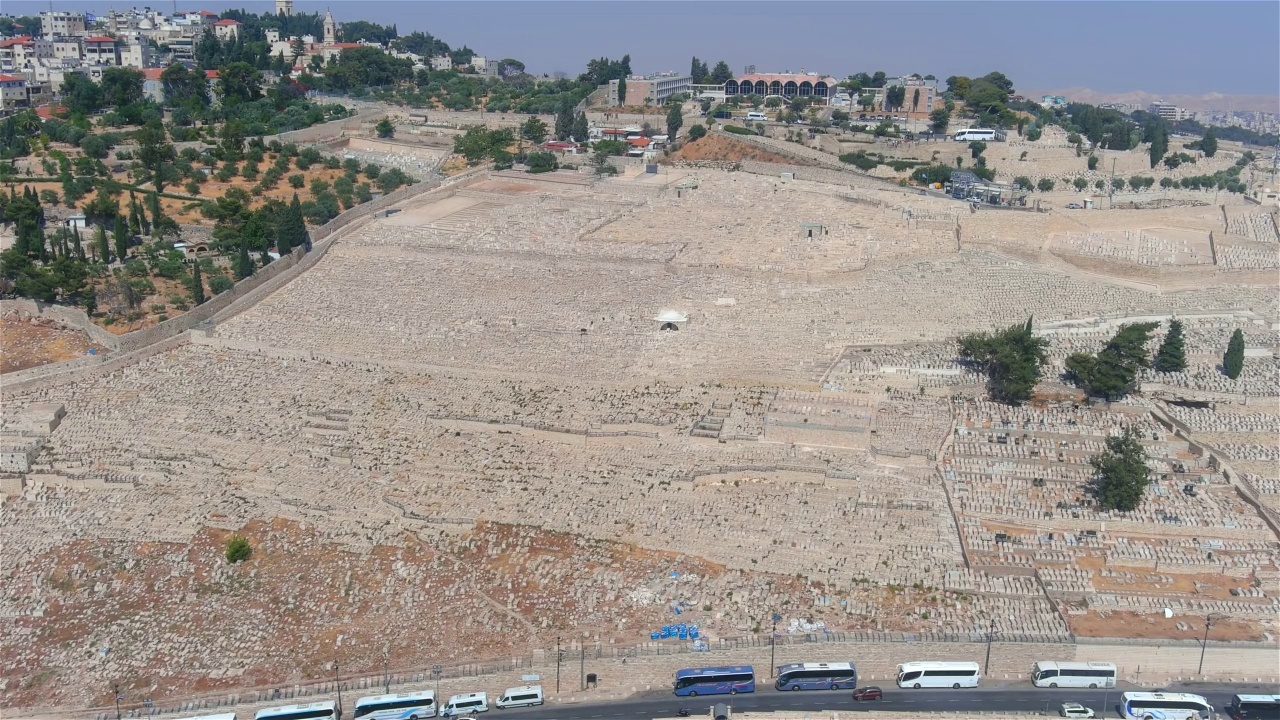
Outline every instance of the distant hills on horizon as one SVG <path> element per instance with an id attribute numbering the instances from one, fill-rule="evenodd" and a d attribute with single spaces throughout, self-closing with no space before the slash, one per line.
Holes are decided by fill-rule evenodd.
<path id="1" fill-rule="evenodd" d="M 1114 93 L 1099 92 L 1082 86 L 1062 89 L 1039 91 L 1021 91 L 1029 99 L 1047 95 L 1063 96 L 1069 100 L 1096 105 L 1104 103 L 1123 103 L 1145 108 L 1154 101 L 1164 101 L 1191 111 L 1252 111 L 1280 113 L 1280 95 L 1232 95 L 1217 93 L 1198 95 L 1174 94 L 1159 95 L 1143 91 L 1134 91 Z"/>

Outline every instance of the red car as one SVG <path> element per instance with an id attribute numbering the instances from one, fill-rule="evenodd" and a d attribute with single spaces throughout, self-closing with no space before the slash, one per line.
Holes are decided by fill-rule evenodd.
<path id="1" fill-rule="evenodd" d="M 882 700 L 883 696 L 881 688 L 876 686 L 869 686 L 858 689 L 853 692 L 853 699 L 857 701 L 870 700 Z"/>

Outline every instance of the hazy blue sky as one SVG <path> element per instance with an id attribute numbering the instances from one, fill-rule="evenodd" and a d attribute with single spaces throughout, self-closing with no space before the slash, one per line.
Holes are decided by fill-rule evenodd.
<path id="1" fill-rule="evenodd" d="M 535 73 L 562 71 L 577 75 L 590 57 L 631 55 L 634 71 L 687 70 L 692 54 L 710 62 L 724 58 L 737 74 L 747 64 L 755 64 L 760 72 L 805 69 L 842 77 L 852 72 L 882 69 L 892 74 L 977 75 L 999 69 L 1026 91 L 1080 86 L 1106 92 L 1280 94 L 1280 2 L 1030 2 L 845 2 L 705 0 L 687 2 L 608 0 L 590 2 L 374 0 L 370 2 L 295 0 L 295 8 L 304 11 L 332 10 L 339 21 L 358 19 L 397 24 L 401 34 L 424 29 L 456 47 L 465 44 L 484 55 L 519 58 Z M 170 10 L 172 2 L 93 2 L 54 0 L 55 8 L 103 12 L 106 8 L 149 5 Z M 271 2 L 179 1 L 178 8 L 219 10 L 237 6 L 260 12 L 272 8 Z M 48 8 L 48 2 L 4 0 L 4 12 L 19 14 Z"/>

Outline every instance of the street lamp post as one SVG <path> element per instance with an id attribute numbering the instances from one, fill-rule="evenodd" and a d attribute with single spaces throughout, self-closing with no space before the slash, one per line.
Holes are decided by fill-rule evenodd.
<path id="1" fill-rule="evenodd" d="M 993 638 L 995 627 L 995 619 L 993 618 L 990 623 L 987 635 L 987 641 L 986 656 L 982 672 L 989 675 L 990 659 L 991 655 Z"/>
<path id="2" fill-rule="evenodd" d="M 432 670 L 435 680 L 435 697 L 439 699 L 439 684 L 442 673 L 442 666 L 438 664 L 434 664 Z"/>
<path id="3" fill-rule="evenodd" d="M 1202 647 L 1197 675 L 1202 675 L 1204 661 L 1208 638 L 1213 615 L 1211 614 L 1205 616 L 1205 631 L 1204 638 L 1202 642 Z"/>
<path id="4" fill-rule="evenodd" d="M 388 664 L 389 666 L 389 651 L 384 648 L 384 684 L 386 693 L 390 695 L 390 680 Z"/>
<path id="5" fill-rule="evenodd" d="M 113 685 L 113 695 L 115 706 L 117 720 L 121 720 L 120 699 L 120 692 L 118 683 Z"/>
<path id="6" fill-rule="evenodd" d="M 339 662 L 335 659 L 334 664 L 335 678 L 335 682 L 337 693 L 337 713 L 339 718 L 342 716 L 342 704 L 341 687 L 339 671 Z"/>
<path id="7" fill-rule="evenodd" d="M 770 678 L 774 677 L 775 670 L 776 632 L 776 626 L 779 620 L 781 620 L 781 615 L 773 612 L 772 617 L 771 644 Z"/>
<path id="8" fill-rule="evenodd" d="M 560 637 L 557 635 L 556 644 L 556 657 L 557 661 L 556 666 L 556 692 L 558 696 L 560 692 L 560 668 L 561 660 Z"/>

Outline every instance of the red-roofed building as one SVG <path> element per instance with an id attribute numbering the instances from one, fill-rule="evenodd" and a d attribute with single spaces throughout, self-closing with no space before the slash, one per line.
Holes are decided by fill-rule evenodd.
<path id="1" fill-rule="evenodd" d="M 27 80 L 23 77 L 4 74 L 0 74 L 0 112 L 6 115 L 18 110 L 30 107 L 30 102 L 27 87 Z"/>
<path id="2" fill-rule="evenodd" d="M 119 66 L 119 59 L 116 39 L 104 36 L 86 37 L 83 42 L 85 63 L 89 65 Z"/>
<path id="3" fill-rule="evenodd" d="M 37 115 L 43 120 L 65 117 L 68 114 L 65 108 L 61 106 L 41 106 L 34 109 Z"/>
<path id="4" fill-rule="evenodd" d="M 213 23 L 214 34 L 221 40 L 224 41 L 232 40 L 238 37 L 240 31 L 241 23 L 232 19 L 223 19 Z"/>
<path id="5" fill-rule="evenodd" d="M 35 66 L 38 59 L 53 58 L 53 43 L 47 40 L 28 36 L 22 36 L 0 41 L 0 72 L 12 74 L 28 70 Z"/>

